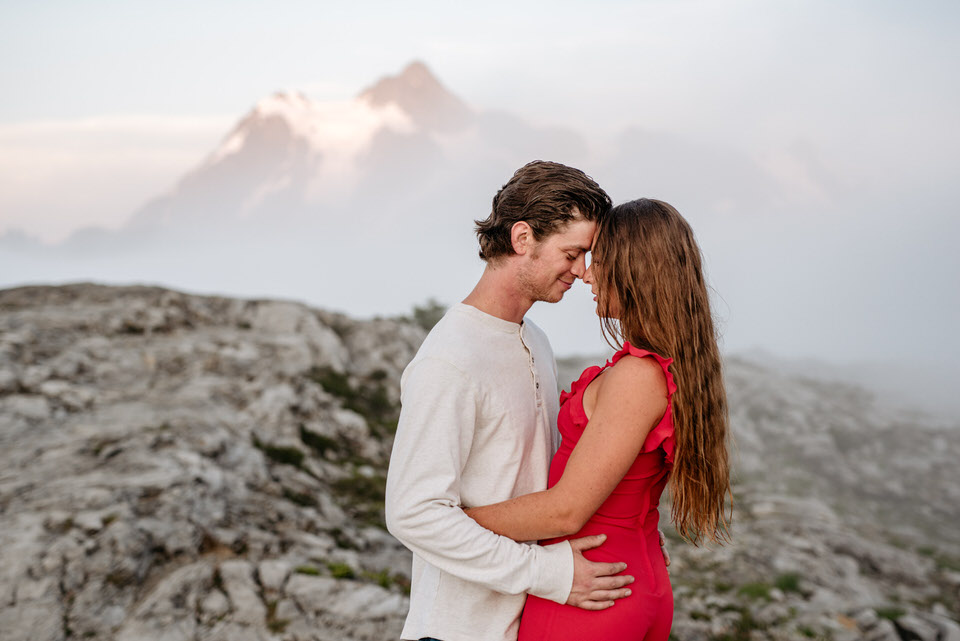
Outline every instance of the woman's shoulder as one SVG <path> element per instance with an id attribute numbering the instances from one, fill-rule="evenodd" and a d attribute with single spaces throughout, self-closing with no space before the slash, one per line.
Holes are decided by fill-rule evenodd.
<path id="1" fill-rule="evenodd" d="M 632 395 L 642 397 L 644 401 L 662 398 L 665 404 L 669 396 L 669 391 L 664 369 L 658 361 L 645 355 L 630 354 L 626 352 L 607 368 L 599 382 L 601 386 L 617 392 L 628 392 Z"/>
<path id="2" fill-rule="evenodd" d="M 628 342 L 624 342 L 623 347 L 612 356 L 609 362 L 610 375 L 618 372 L 617 377 L 622 378 L 625 382 L 632 383 L 646 387 L 650 386 L 664 392 L 667 399 L 676 392 L 676 387 L 672 373 L 669 368 L 674 359 L 662 356 L 656 352 L 633 346 Z"/>

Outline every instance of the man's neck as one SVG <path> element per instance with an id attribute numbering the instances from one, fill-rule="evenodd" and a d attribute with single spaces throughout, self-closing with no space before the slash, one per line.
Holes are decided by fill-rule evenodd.
<path id="1" fill-rule="evenodd" d="M 512 322 L 521 323 L 524 316 L 532 305 L 534 301 L 520 291 L 515 274 L 506 266 L 495 267 L 487 265 L 480 279 L 472 291 L 462 302 L 498 318 Z"/>

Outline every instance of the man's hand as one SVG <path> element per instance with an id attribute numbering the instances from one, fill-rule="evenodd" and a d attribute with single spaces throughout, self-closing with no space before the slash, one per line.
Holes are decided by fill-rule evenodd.
<path id="1" fill-rule="evenodd" d="M 663 531 L 658 529 L 660 545 L 665 564 L 668 568 L 671 562 L 669 553 L 666 546 L 666 540 Z"/>
<path id="2" fill-rule="evenodd" d="M 624 587 L 634 581 L 634 577 L 627 575 L 616 575 L 626 569 L 626 563 L 598 563 L 589 561 L 583 556 L 582 551 L 598 547 L 605 541 L 606 535 L 597 535 L 570 540 L 574 556 L 574 577 L 572 589 L 566 603 L 586 610 L 602 610 L 613 606 L 615 600 L 630 595 L 631 591 Z"/>

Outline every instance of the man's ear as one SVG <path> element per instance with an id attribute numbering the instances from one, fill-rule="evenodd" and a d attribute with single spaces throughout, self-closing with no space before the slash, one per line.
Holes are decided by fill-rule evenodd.
<path id="1" fill-rule="evenodd" d="M 518 221 L 511 227 L 511 241 L 514 252 L 519 255 L 525 255 L 532 247 L 535 241 L 532 228 L 526 221 Z"/>

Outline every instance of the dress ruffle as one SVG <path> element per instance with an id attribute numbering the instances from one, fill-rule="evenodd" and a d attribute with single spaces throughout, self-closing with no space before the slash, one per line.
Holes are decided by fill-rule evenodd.
<path id="1" fill-rule="evenodd" d="M 584 370 L 578 380 L 572 382 L 570 391 L 561 391 L 558 404 L 562 405 L 568 400 L 573 397 L 586 388 L 589 384 L 606 366 L 593 365 Z"/>
<path id="2" fill-rule="evenodd" d="M 570 391 L 561 392 L 560 399 L 561 405 L 582 392 L 605 368 L 614 365 L 625 355 L 631 355 L 639 357 L 653 357 L 662 368 L 667 383 L 668 405 L 663 417 L 647 436 L 640 453 L 648 453 L 660 448 L 664 450 L 666 462 L 672 467 L 674 461 L 675 439 L 675 432 L 672 417 L 672 395 L 678 390 L 669 367 L 673 362 L 673 358 L 666 358 L 653 352 L 635 347 L 628 342 L 624 342 L 623 347 L 612 356 L 604 366 L 592 366 L 584 370 L 578 380 L 572 383 Z M 581 427 L 586 425 L 587 419 L 581 398 L 579 403 L 571 407 L 572 414 Z"/>

